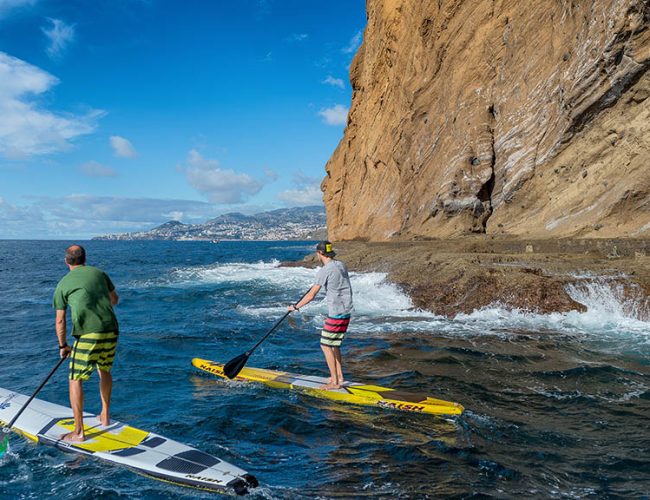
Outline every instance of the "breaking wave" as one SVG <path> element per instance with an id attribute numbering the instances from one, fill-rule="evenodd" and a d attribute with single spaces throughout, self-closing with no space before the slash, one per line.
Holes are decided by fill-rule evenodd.
<path id="1" fill-rule="evenodd" d="M 514 331 L 598 336 L 614 340 L 631 336 L 650 345 L 650 323 L 644 315 L 648 309 L 648 300 L 640 290 L 630 294 L 630 286 L 606 279 L 583 279 L 577 284 L 567 286 L 567 291 L 574 300 L 586 306 L 587 311 L 543 314 L 494 304 L 468 314 L 460 313 L 453 318 L 447 318 L 415 308 L 410 298 L 396 285 L 388 281 L 384 272 L 350 273 L 354 293 L 355 325 L 369 333 L 394 332 L 406 333 L 427 332 L 443 335 L 484 335 L 509 336 Z M 277 259 L 269 262 L 220 264 L 176 269 L 158 281 L 157 286 L 190 287 L 208 285 L 241 285 L 254 295 L 256 290 L 267 289 L 277 290 L 282 299 L 267 296 L 260 304 L 238 306 L 239 313 L 258 317 L 282 314 L 286 309 L 285 296 L 298 297 L 312 285 L 316 270 L 302 267 L 282 267 Z M 326 311 L 322 293 L 318 299 L 304 308 L 304 312 L 315 316 L 314 321 L 318 322 Z"/>

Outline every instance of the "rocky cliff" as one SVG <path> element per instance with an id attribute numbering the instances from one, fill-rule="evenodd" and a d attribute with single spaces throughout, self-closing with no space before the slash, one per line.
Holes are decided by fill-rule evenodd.
<path id="1" fill-rule="evenodd" d="M 368 0 L 364 42 L 351 65 L 352 103 L 344 136 L 326 167 L 327 175 L 322 184 L 327 212 L 330 240 L 366 239 L 377 240 L 450 237 L 470 233 L 546 238 L 559 236 L 598 237 L 650 237 L 650 2 L 644 0 Z"/>

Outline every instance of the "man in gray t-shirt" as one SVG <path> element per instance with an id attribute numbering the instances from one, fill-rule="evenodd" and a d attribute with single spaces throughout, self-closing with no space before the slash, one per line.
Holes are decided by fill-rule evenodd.
<path id="1" fill-rule="evenodd" d="M 313 300 L 321 288 L 325 287 L 328 310 L 328 316 L 325 320 L 321 334 L 321 345 L 330 373 L 329 383 L 324 385 L 323 389 L 339 389 L 344 381 L 343 377 L 340 347 L 348 327 L 353 307 L 352 298 L 352 291 L 347 268 L 343 262 L 334 259 L 335 255 L 332 245 L 329 241 L 321 241 L 316 248 L 316 253 L 322 265 L 316 276 L 316 282 L 305 296 L 295 305 L 288 306 L 288 310 L 294 311 L 307 304 Z"/>

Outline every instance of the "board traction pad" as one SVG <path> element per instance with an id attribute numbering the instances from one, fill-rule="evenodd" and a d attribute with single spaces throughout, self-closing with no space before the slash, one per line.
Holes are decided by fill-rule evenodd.
<path id="1" fill-rule="evenodd" d="M 225 493 L 247 493 L 247 486 L 258 482 L 243 470 L 218 458 L 173 440 L 116 421 L 107 426 L 101 426 L 96 416 L 84 413 L 84 422 L 86 441 L 79 443 L 64 442 L 59 437 L 75 428 L 71 409 L 35 398 L 20 416 L 12 428 L 30 439 L 59 448 L 65 451 L 80 453 L 127 467 L 141 474 L 167 482 L 200 489 Z M 0 423 L 9 422 L 27 400 L 27 396 L 0 388 Z"/>

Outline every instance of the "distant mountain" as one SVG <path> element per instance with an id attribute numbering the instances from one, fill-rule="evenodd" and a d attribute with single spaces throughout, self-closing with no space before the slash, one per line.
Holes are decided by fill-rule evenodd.
<path id="1" fill-rule="evenodd" d="M 310 206 L 280 209 L 264 212 L 253 215 L 245 215 L 237 212 L 225 214 L 209 220 L 202 224 L 187 224 L 174 220 L 166 222 L 147 231 L 99 236 L 93 239 L 108 240 L 218 240 L 224 239 L 233 240 L 276 240 L 299 239 L 321 239 L 326 237 L 326 220 L 324 206 Z"/>
<path id="2" fill-rule="evenodd" d="M 165 230 L 177 229 L 187 225 L 179 221 L 173 220 L 165 223 L 161 225 L 156 227 L 155 229 L 160 231 Z"/>

